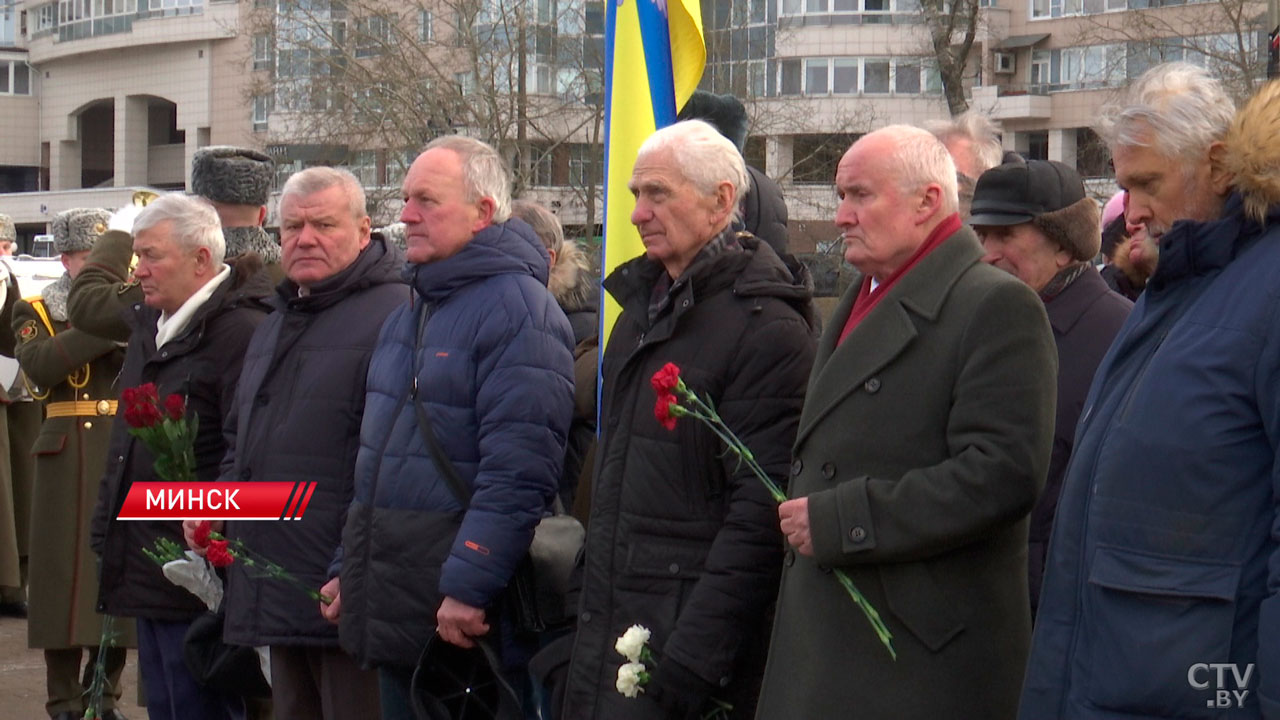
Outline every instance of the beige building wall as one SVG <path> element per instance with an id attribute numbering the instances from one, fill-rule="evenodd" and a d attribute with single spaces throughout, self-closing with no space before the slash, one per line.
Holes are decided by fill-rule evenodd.
<path id="1" fill-rule="evenodd" d="M 15 96 L 0 96 L 0 165 L 35 166 L 40 165 L 40 129 L 39 100 L 37 96 Z"/>

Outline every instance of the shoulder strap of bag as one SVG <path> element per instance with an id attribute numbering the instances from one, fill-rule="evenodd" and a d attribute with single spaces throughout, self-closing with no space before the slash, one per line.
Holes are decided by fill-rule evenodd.
<path id="1" fill-rule="evenodd" d="M 420 347 L 426 324 L 432 311 L 430 305 L 424 301 L 419 311 L 418 326 L 415 336 L 414 349 L 410 365 L 411 370 L 410 401 L 414 406 L 421 435 L 432 456 L 437 469 L 447 482 L 465 510 L 469 507 L 472 495 L 470 490 L 457 473 L 453 465 L 444 452 L 436 436 L 424 402 L 418 402 L 418 374 L 417 362 Z"/>

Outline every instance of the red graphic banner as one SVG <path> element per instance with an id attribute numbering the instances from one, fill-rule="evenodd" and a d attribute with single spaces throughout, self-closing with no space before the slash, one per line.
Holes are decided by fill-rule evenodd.
<path id="1" fill-rule="evenodd" d="M 131 486 L 118 516 L 117 520 L 174 520 L 197 519 L 272 520 L 300 520 L 315 490 L 316 482 L 200 482 L 196 483 L 138 482 Z"/>

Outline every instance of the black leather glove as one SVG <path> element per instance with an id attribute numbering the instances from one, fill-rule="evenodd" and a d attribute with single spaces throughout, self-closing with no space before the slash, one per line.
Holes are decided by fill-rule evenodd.
<path id="1" fill-rule="evenodd" d="M 712 696 L 718 689 L 715 685 L 706 681 L 687 668 L 669 658 L 663 658 L 657 665 L 644 689 L 644 693 L 662 708 L 667 718 L 675 720 L 699 720 L 704 714 L 704 707 Z"/>

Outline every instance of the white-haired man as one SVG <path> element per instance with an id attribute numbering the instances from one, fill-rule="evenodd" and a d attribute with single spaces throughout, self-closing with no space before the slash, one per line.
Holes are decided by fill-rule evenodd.
<path id="1" fill-rule="evenodd" d="M 1052 439 L 1057 362 L 1052 333 L 1040 298 L 1018 279 L 982 262 L 983 251 L 973 232 L 959 222 L 955 167 L 942 142 L 919 128 L 891 125 L 854 142 L 838 164 L 836 223 L 844 233 L 845 258 L 862 273 L 838 305 L 820 343 L 793 452 L 789 500 L 778 508 L 788 547 L 759 712 L 759 718 L 921 718 L 1008 718 L 1014 714 L 1031 632 L 1027 585 L 1027 516 L 1045 479 Z M 842 569 L 875 608 L 892 635 L 895 661 L 831 570 Z"/>
<path id="2" fill-rule="evenodd" d="M 497 151 L 477 140 L 452 135 L 432 141 L 410 167 L 402 186 L 412 302 L 390 313 L 370 361 L 355 475 L 355 489 L 332 578 L 323 591 L 338 599 L 323 611 L 338 624 L 342 645 L 362 664 L 379 668 L 383 718 L 413 718 L 408 695 L 413 668 L 432 635 L 458 646 L 470 647 L 492 631 L 499 639 L 489 647 L 514 648 L 509 615 L 494 605 L 527 551 L 535 527 L 557 491 L 573 403 L 572 331 L 546 285 L 550 257 L 528 224 L 510 217 L 510 179 Z M 524 677 L 515 654 L 503 653 L 513 676 Z"/>
<path id="3" fill-rule="evenodd" d="M 954 162 L 957 172 L 957 186 L 960 212 L 963 219 L 967 219 L 976 181 L 986 171 L 1001 164 L 1004 154 L 997 126 L 989 117 L 976 111 L 969 110 L 953 118 L 928 122 L 924 126 L 945 145 Z"/>
<path id="4" fill-rule="evenodd" d="M 174 394 L 184 397 L 186 410 L 198 423 L 194 446 L 195 473 L 202 482 L 216 480 L 227 448 L 222 432 L 224 413 L 230 409 L 249 338 L 266 313 L 271 286 L 260 259 L 250 252 L 231 265 L 224 263 L 225 244 L 216 211 L 204 200 L 171 193 L 154 201 L 135 219 L 133 248 L 139 259 L 135 273 L 145 300 L 132 306 L 130 339 L 117 387 L 124 389 L 154 382 L 161 398 Z M 156 481 L 152 455 L 141 441 L 129 433 L 126 422 L 118 421 L 112 427 L 110 448 L 93 521 L 91 545 L 100 558 L 99 609 L 106 614 L 137 618 L 138 658 L 150 720 L 220 720 L 243 716 L 242 699 L 222 694 L 198 684 L 183 661 L 183 638 L 192 621 L 207 609 L 195 595 L 169 581 L 141 551 L 163 537 L 180 544 L 184 537 L 179 520 L 122 522 L 115 519 L 133 482 Z"/>
<path id="5" fill-rule="evenodd" d="M 1020 717 L 1025 718 L 1280 718 L 1280 520 L 1275 499 L 1280 495 L 1280 310 L 1275 287 L 1280 271 L 1280 236 L 1274 178 L 1279 150 L 1274 140 L 1280 103 L 1273 83 L 1268 102 L 1253 103 L 1232 120 L 1231 102 L 1218 83 L 1198 67 L 1174 63 L 1154 68 L 1138 79 L 1103 129 L 1113 154 L 1118 182 L 1130 193 L 1127 219 L 1145 225 L 1159 246 L 1159 260 L 1140 299 L 1094 376 L 1059 501 Z"/>
<path id="6" fill-rule="evenodd" d="M 749 178 L 737 147 L 702 120 L 689 120 L 659 130 L 641 145 L 629 186 L 636 199 L 631 219 L 645 245 L 645 255 L 618 267 L 604 284 L 622 308 L 604 353 L 602 413 L 579 618 L 562 718 L 577 719 L 649 720 L 702 718 L 713 706 L 713 698 L 733 705 L 732 718 L 752 718 L 765 658 L 766 629 L 781 567 L 774 503 L 759 480 L 723 448 L 711 430 L 689 418 L 666 428 L 656 416 L 652 376 L 667 363 L 677 364 L 686 383 L 711 401 L 775 481 L 784 482 L 815 343 L 810 295 L 799 267 L 789 268 L 763 240 L 734 229 L 733 220 Z M 640 699 L 627 699 L 614 688 L 620 659 L 614 641 L 633 623 L 650 629 L 649 645 L 660 660 Z"/>

